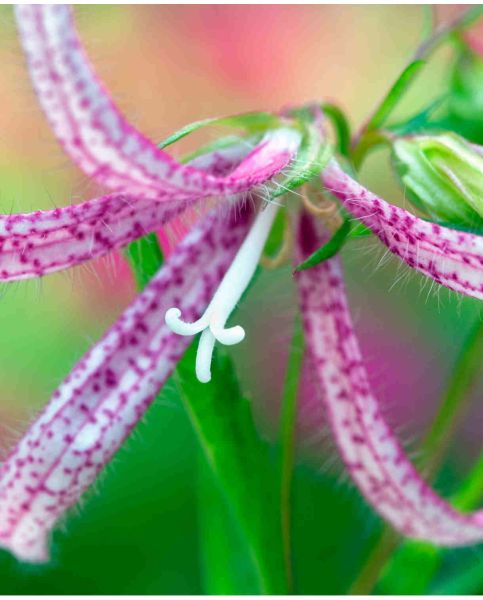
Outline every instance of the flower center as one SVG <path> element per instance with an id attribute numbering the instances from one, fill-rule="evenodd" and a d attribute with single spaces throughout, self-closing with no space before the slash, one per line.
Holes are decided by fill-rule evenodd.
<path id="1" fill-rule="evenodd" d="M 175 333 L 185 336 L 190 336 L 202 332 L 198 347 L 196 361 L 196 374 L 199 381 L 205 383 L 211 380 L 211 363 L 215 340 L 225 345 L 233 345 L 242 341 L 245 336 L 245 331 L 241 326 L 225 327 L 227 321 L 253 276 L 278 209 L 277 204 L 269 204 L 257 216 L 252 226 L 204 313 L 196 322 L 188 323 L 181 319 L 181 311 L 177 308 L 171 308 L 166 312 L 165 321 L 168 327 Z"/>

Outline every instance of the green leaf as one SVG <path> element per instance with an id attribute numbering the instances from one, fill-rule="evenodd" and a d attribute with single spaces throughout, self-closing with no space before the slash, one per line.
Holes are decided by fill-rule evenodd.
<path id="1" fill-rule="evenodd" d="M 236 522 L 211 468 L 202 454 L 199 458 L 199 476 L 198 495 L 199 499 L 198 518 L 200 529 L 199 540 L 203 590 L 205 594 L 216 595 L 234 595 L 261 594 L 262 591 L 258 575 L 246 547 L 246 541 Z"/>
<path id="2" fill-rule="evenodd" d="M 125 251 L 125 255 L 129 262 L 134 273 L 138 289 L 143 289 L 159 269 L 163 263 L 163 255 L 157 237 L 155 233 L 151 233 L 129 244 Z"/>
<path id="3" fill-rule="evenodd" d="M 361 222 L 355 221 L 352 225 L 351 230 L 348 236 L 348 239 L 357 239 L 363 237 L 368 237 L 374 234 L 373 233 L 372 230 L 367 227 Z"/>
<path id="4" fill-rule="evenodd" d="M 272 508 L 278 505 L 278 476 L 267 446 L 260 438 L 254 424 L 249 402 L 241 395 L 233 367 L 228 357 L 215 353 L 212 368 L 213 381 L 207 385 L 199 383 L 194 374 L 196 348 L 194 343 L 179 364 L 173 377 L 178 387 L 183 404 L 189 416 L 212 476 L 203 482 L 206 503 L 210 497 L 210 503 L 200 506 L 202 527 L 212 527 L 215 520 L 223 524 L 223 531 L 229 539 L 230 547 L 224 545 L 225 539 L 204 544 L 203 562 L 205 569 L 205 582 L 211 593 L 284 593 L 288 589 L 282 548 L 280 511 Z M 162 264 L 162 255 L 155 236 L 149 236 L 130 245 L 126 253 L 135 274 L 139 287 L 143 287 Z M 227 572 L 235 563 L 245 570 L 243 579 L 236 581 L 236 572 Z M 219 514 L 220 502 L 224 508 Z"/>
<path id="5" fill-rule="evenodd" d="M 333 235 L 327 243 L 322 246 L 311 255 L 303 262 L 296 266 L 295 271 L 297 272 L 311 268 L 324 261 L 329 259 L 339 252 L 346 241 L 351 230 L 351 224 L 349 220 L 345 220 L 341 226 Z"/>
<path id="6" fill-rule="evenodd" d="M 380 128 L 386 121 L 395 107 L 414 80 L 417 75 L 425 64 L 424 60 L 415 60 L 406 67 L 393 85 L 380 105 L 367 124 L 366 129 L 368 131 Z"/>
<path id="7" fill-rule="evenodd" d="M 266 444 L 260 438 L 254 424 L 249 401 L 241 395 L 232 364 L 228 357 L 217 352 L 212 363 L 212 381 L 207 384 L 199 383 L 194 374 L 194 368 L 196 348 L 192 345 L 178 367 L 175 377 L 180 393 L 202 449 L 240 537 L 244 540 L 257 588 L 251 593 L 283 593 L 288 590 L 282 551 L 280 520 L 277 498 L 278 494 L 277 475 Z"/>
<path id="8" fill-rule="evenodd" d="M 451 572 L 450 576 L 446 577 L 442 581 L 431 587 L 430 593 L 438 596 L 449 595 L 453 596 L 456 595 L 479 595 L 483 586 L 483 566 L 481 560 L 477 559 L 473 564 L 466 564 L 460 568 L 458 572 Z"/>
<path id="9" fill-rule="evenodd" d="M 415 541 L 406 541 L 398 547 L 383 571 L 378 586 L 377 591 L 385 592 L 396 595 L 403 594 L 411 594 L 422 595 L 426 593 L 431 582 L 440 567 L 441 559 L 441 550 L 431 545 Z"/>

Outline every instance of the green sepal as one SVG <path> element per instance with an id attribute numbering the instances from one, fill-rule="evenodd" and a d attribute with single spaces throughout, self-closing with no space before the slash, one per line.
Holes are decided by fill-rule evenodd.
<path id="1" fill-rule="evenodd" d="M 441 126 L 440 122 L 432 120 L 436 111 L 442 107 L 448 100 L 448 95 L 444 94 L 432 101 L 424 108 L 410 118 L 387 127 L 390 132 L 397 136 L 404 136 L 412 134 L 419 134 L 424 131 L 425 133 L 429 130 L 441 130 Z"/>
<path id="2" fill-rule="evenodd" d="M 346 241 L 351 230 L 351 223 L 347 218 L 337 231 L 332 236 L 327 243 L 326 243 L 317 250 L 304 261 L 295 267 L 295 272 L 297 272 L 311 268 L 335 256 L 340 250 Z"/>
<path id="3" fill-rule="evenodd" d="M 227 117 L 221 117 L 209 118 L 193 122 L 179 129 L 158 144 L 158 148 L 163 149 L 192 133 L 208 126 L 215 125 L 220 125 L 229 127 L 240 128 L 250 133 L 261 133 L 268 130 L 277 128 L 282 125 L 282 120 L 274 115 L 266 112 L 255 112 Z"/>
<path id="4" fill-rule="evenodd" d="M 330 103 L 324 103 L 320 106 L 323 112 L 332 123 L 337 134 L 338 150 L 343 156 L 349 157 L 350 153 L 351 136 L 349 123 L 344 113 L 337 105 Z"/>
<path id="5" fill-rule="evenodd" d="M 290 166 L 291 172 L 279 185 L 279 189 L 271 193 L 271 198 L 273 199 L 278 197 L 297 188 L 311 180 L 321 172 L 332 156 L 333 151 L 330 145 L 321 137 L 320 133 L 314 125 L 301 121 L 297 121 L 302 131 L 302 139 L 301 144 L 293 165 Z"/>

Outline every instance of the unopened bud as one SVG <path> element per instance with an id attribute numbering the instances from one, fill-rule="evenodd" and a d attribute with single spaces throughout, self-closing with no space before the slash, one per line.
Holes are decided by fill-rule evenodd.
<path id="1" fill-rule="evenodd" d="M 400 138 L 393 142 L 393 156 L 394 164 L 403 184 L 408 197 L 418 208 L 436 221 L 449 223 L 455 226 L 480 230 L 483 226 L 483 156 L 477 149 L 462 138 L 451 132 L 432 136 L 425 135 Z"/>

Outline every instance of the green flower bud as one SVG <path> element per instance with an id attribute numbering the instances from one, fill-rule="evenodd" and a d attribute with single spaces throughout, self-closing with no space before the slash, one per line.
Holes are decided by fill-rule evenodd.
<path id="1" fill-rule="evenodd" d="M 400 138 L 393 142 L 393 162 L 410 200 L 421 210 L 434 220 L 477 230 L 483 229 L 483 156 L 472 145 L 454 133 L 445 133 L 438 135 L 423 135 Z"/>

